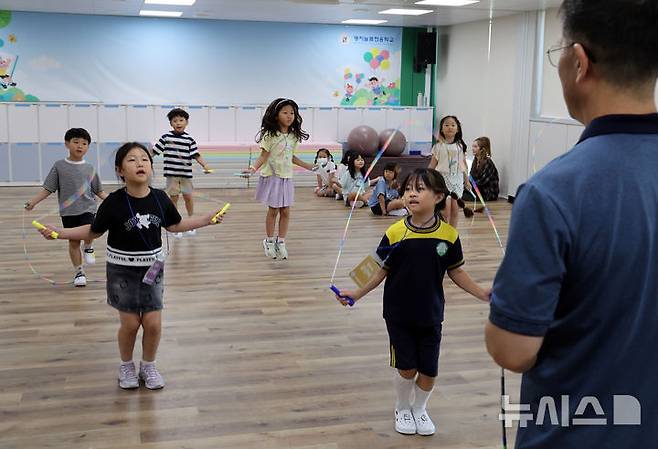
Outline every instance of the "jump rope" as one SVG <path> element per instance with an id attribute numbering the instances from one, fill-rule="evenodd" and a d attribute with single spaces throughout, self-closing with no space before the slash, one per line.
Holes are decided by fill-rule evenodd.
<path id="1" fill-rule="evenodd" d="M 339 245 L 338 253 L 330 281 L 329 288 L 339 297 L 347 301 L 350 307 L 355 304 L 354 299 L 341 293 L 334 283 L 337 270 L 347 237 L 347 234 L 356 205 L 356 199 L 352 204 Z M 495 235 L 503 256 L 505 255 L 505 250 L 493 216 L 481 193 L 477 184 L 473 178 L 469 173 L 468 178 L 476 194 L 476 198 L 474 198 L 474 207 L 478 199 L 481 204 Z M 375 165 L 380 159 L 399 129 L 397 128 L 378 152 L 369 167 L 364 177 L 364 181 L 359 187 L 356 198 L 362 193 L 366 182 Z M 506 395 L 505 378 L 505 369 L 501 368 L 500 380 L 501 396 L 501 412 L 504 416 L 504 396 Z M 502 443 L 503 449 L 507 449 L 507 439 L 505 423 L 501 420 Z M 532 152 L 534 158 L 536 144 L 538 139 L 535 139 Z M 390 247 L 389 251 L 393 251 L 395 247 L 401 243 L 401 241 Z M 462 160 L 464 173 L 468 173 Z M 540 132 L 537 137 L 541 136 Z"/>
<path id="2" fill-rule="evenodd" d="M 97 174 L 95 168 L 91 174 L 80 187 L 78 190 L 60 203 L 57 208 L 53 208 L 31 220 L 31 225 L 38 230 L 42 230 L 47 228 L 40 222 L 47 217 L 53 215 L 63 209 L 70 206 L 86 193 L 93 190 L 91 189 L 92 183 Z M 58 281 L 46 276 L 33 265 L 27 243 L 27 223 L 29 219 L 26 215 L 27 202 L 22 209 L 22 230 L 23 250 L 26 263 L 33 275 L 54 286 L 70 285 L 74 281 Z M 211 220 L 213 223 L 217 223 L 218 218 L 226 213 L 230 207 L 230 203 L 223 203 L 208 196 L 195 191 L 194 195 L 202 198 L 217 204 L 224 204 L 222 208 Z M 87 283 L 102 283 L 107 282 L 103 279 L 88 279 Z M 50 233 L 53 239 L 57 239 L 60 235 L 54 231 Z M 169 251 L 169 242 L 167 237 L 167 254 Z M 206 172 L 212 174 L 212 170 Z M 158 204 L 161 210 L 161 206 Z"/>
<path id="3" fill-rule="evenodd" d="M 355 302 L 353 298 L 342 295 L 334 283 L 337 270 L 347 238 L 347 234 L 356 205 L 356 201 L 353 201 L 340 242 L 335 264 L 331 276 L 329 288 L 338 296 L 347 300 L 349 305 L 353 306 Z M 483 198 L 475 180 L 469 173 L 468 178 L 476 194 L 473 202 L 474 208 L 479 199 L 504 257 L 505 249 L 491 212 Z M 40 216 L 32 221 L 32 225 L 38 229 L 46 228 L 38 221 L 52 214 L 62 208 L 68 207 L 84 194 L 90 186 L 96 173 L 94 169 L 90 178 L 72 195 L 61 203 L 60 207 Z M 73 281 L 59 282 L 49 278 L 40 273 L 33 265 L 27 249 L 27 241 L 25 221 L 25 209 L 23 209 L 22 218 L 22 228 L 24 253 L 27 264 L 34 275 L 53 285 L 62 285 L 71 284 Z M 365 183 L 376 164 L 381 158 L 400 128 L 398 127 L 389 137 L 372 161 L 357 192 L 356 199 L 363 193 Z M 542 128 L 535 138 L 531 148 L 532 155 L 533 175 L 536 170 L 535 166 L 536 146 L 546 127 Z M 505 370 L 501 367 L 501 413 L 504 414 L 503 399 L 505 395 Z M 229 209 L 231 203 L 226 203 L 222 209 L 212 218 L 213 223 Z M 501 421 L 503 449 L 507 449 L 507 440 L 505 424 Z M 208 200 L 215 203 L 220 203 L 211 197 L 195 191 L 194 195 Z M 250 149 L 249 158 L 249 165 L 251 165 L 252 153 Z M 249 183 L 248 175 L 235 173 L 246 178 Z M 106 282 L 103 280 L 91 280 L 88 282 Z M 395 245 L 391 246 L 391 250 L 401 243 L 400 241 Z M 53 238 L 57 238 L 57 233 L 52 232 Z M 215 170 L 211 169 L 205 172 L 210 174 Z M 545 126 L 552 124 L 554 119 Z M 466 171 L 465 163 L 462 168 Z"/>

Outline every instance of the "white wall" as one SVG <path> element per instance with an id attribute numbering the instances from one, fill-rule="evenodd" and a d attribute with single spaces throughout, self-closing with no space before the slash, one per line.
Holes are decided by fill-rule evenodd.
<path id="1" fill-rule="evenodd" d="M 546 55 L 546 51 L 551 47 L 560 43 L 562 35 L 562 25 L 556 8 L 546 10 L 545 14 L 543 48 L 541 69 L 542 77 L 540 115 L 547 117 L 554 117 L 568 119 L 569 115 L 563 97 L 561 85 L 558 74 L 557 68 L 550 64 Z M 557 54 L 555 59 L 559 58 L 559 54 Z"/>
<path id="2" fill-rule="evenodd" d="M 439 117 L 449 114 L 458 116 L 462 122 L 465 141 L 469 144 L 480 135 L 491 137 L 493 158 L 500 172 L 502 196 L 514 195 L 519 185 L 553 159 L 569 150 L 577 141 L 584 127 L 569 117 L 563 98 L 557 69 L 550 65 L 545 54 L 546 49 L 560 40 L 561 24 L 555 8 L 543 14 L 537 11 L 493 20 L 491 30 L 491 51 L 489 57 L 489 21 L 474 22 L 441 29 L 439 70 L 437 82 L 437 113 Z"/>
<path id="3" fill-rule="evenodd" d="M 493 157 L 501 176 L 501 192 L 504 196 L 508 192 L 513 176 L 513 125 L 515 121 L 515 91 L 518 87 L 520 67 L 524 64 L 521 51 L 527 31 L 528 14 L 493 19 L 491 37 L 491 52 L 489 57 L 489 21 L 482 21 L 441 28 L 439 69 L 437 84 L 437 113 L 439 118 L 445 115 L 456 115 L 462 123 L 465 141 L 469 146 L 475 138 L 485 135 L 491 139 Z"/>
<path id="4" fill-rule="evenodd" d="M 544 117 L 552 117 L 568 119 L 569 115 L 563 99 L 562 90 L 558 74 L 557 69 L 550 64 L 546 56 L 546 51 L 551 47 L 559 43 L 562 37 L 562 23 L 556 7 L 546 10 L 544 23 L 543 64 L 542 70 L 541 102 L 540 115 Z M 658 87 L 655 96 L 657 104 L 658 102 Z"/>
<path id="5" fill-rule="evenodd" d="M 103 182 L 116 182 L 113 163 L 115 151 L 124 141 L 138 141 L 149 145 L 170 128 L 165 115 L 173 105 L 128 105 L 41 103 L 0 103 L 0 185 L 33 185 L 43 181 L 54 161 L 65 157 L 67 153 L 63 141 L 64 132 L 71 127 L 84 127 L 91 132 L 92 140 L 87 160 L 95 165 Z M 247 166 L 252 156 L 250 146 L 255 144 L 254 138 L 259 127 L 264 107 L 246 106 L 184 106 L 190 113 L 189 132 L 199 144 L 204 157 L 215 170 L 215 174 L 198 178 L 198 185 L 205 187 L 240 187 L 248 185 L 233 174 Z M 300 107 L 300 113 L 304 118 L 304 129 L 310 133 L 311 139 L 300 148 L 298 155 L 308 162 L 312 161 L 317 147 L 325 146 L 337 149 L 345 142 L 350 131 L 356 126 L 368 124 L 378 132 L 388 128 L 398 129 L 407 137 L 407 150 L 416 150 L 431 147 L 433 108 L 421 107 L 379 107 L 375 108 L 339 107 Z M 298 176 L 299 184 L 315 185 L 315 175 L 310 172 Z M 156 173 L 162 174 L 162 158 L 156 158 Z M 340 158 L 340 151 L 334 156 Z"/>

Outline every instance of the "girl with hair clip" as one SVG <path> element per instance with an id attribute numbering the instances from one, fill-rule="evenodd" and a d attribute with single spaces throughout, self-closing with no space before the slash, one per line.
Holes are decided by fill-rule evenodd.
<path id="1" fill-rule="evenodd" d="M 383 315 L 389 336 L 390 348 L 390 366 L 397 370 L 393 375 L 397 400 L 394 415 L 394 427 L 397 432 L 404 434 L 433 435 L 435 427 L 427 411 L 427 404 L 433 389 L 438 372 L 438 365 L 445 301 L 443 282 L 445 274 L 460 288 L 483 302 L 489 302 L 490 290 L 477 285 L 462 267 L 464 262 L 460 240 L 457 230 L 444 221 L 440 214 L 448 194 L 444 180 L 438 172 L 430 169 L 417 169 L 407 176 L 402 186 L 403 198 L 410 215 L 389 227 L 382 239 L 376 251 L 381 261 L 380 268 L 364 286 L 355 291 L 340 291 L 336 298 L 344 306 L 348 304 L 348 296 L 357 302 L 386 279 L 383 296 Z"/>
<path id="2" fill-rule="evenodd" d="M 333 197 L 334 195 L 333 187 L 336 170 L 336 165 L 332 156 L 329 150 L 325 148 L 321 148 L 316 152 L 316 156 L 314 162 L 318 168 L 317 171 L 317 187 L 315 188 L 315 192 L 318 197 Z"/>
<path id="3" fill-rule="evenodd" d="M 432 155 L 429 168 L 437 170 L 443 177 L 450 193 L 444 212 L 444 216 L 453 227 L 457 227 L 458 221 L 458 208 L 462 208 L 465 216 L 470 218 L 474 212 L 467 207 L 462 199 L 464 188 L 464 180 L 466 176 L 466 168 L 465 156 L 467 147 L 462 137 L 462 129 L 461 124 L 456 116 L 444 116 L 440 122 L 439 128 L 440 132 L 439 139 L 432 149 Z"/>
<path id="4" fill-rule="evenodd" d="M 288 230 L 290 215 L 290 208 L 294 201 L 293 164 L 312 171 L 316 167 L 303 161 L 294 154 L 300 142 L 309 138 L 309 134 L 302 129 L 302 121 L 297 103 L 290 99 L 278 98 L 270 103 L 263 116 L 260 130 L 256 137 L 256 142 L 260 144 L 261 153 L 256 162 L 242 173 L 250 175 L 261 170 L 256 192 L 256 199 L 266 205 L 268 209 L 265 222 L 266 236 L 262 243 L 266 257 L 274 259 L 288 259 L 288 254 L 285 244 L 285 239 Z M 278 238 L 274 236 L 277 215 L 279 217 L 278 224 Z"/>
<path id="5" fill-rule="evenodd" d="M 474 156 L 474 160 L 470 171 L 470 175 L 474 180 L 485 201 L 497 201 L 499 193 L 499 175 L 496 167 L 491 157 L 491 145 L 489 137 L 479 137 L 473 142 L 472 147 Z M 483 209 L 482 205 L 474 210 L 480 213 Z"/>

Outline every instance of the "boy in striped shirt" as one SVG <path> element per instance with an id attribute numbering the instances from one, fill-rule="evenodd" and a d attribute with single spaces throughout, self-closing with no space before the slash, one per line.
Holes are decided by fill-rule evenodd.
<path id="1" fill-rule="evenodd" d="M 166 191 L 178 209 L 178 198 L 182 194 L 188 215 L 193 217 L 194 206 L 193 202 L 192 165 L 192 159 L 196 160 L 202 167 L 205 173 L 211 172 L 198 150 L 196 142 L 185 130 L 188 125 L 189 114 L 181 108 L 174 108 L 166 115 L 173 129 L 160 137 L 153 147 L 154 154 L 158 155 L 163 154 L 164 160 L 164 176 L 166 180 Z M 195 235 L 196 229 L 185 232 L 189 235 Z M 181 238 L 183 233 L 174 233 L 175 238 Z"/>

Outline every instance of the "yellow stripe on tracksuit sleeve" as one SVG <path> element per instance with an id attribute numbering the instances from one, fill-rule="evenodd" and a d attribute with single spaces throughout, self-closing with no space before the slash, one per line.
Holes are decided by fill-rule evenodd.
<path id="1" fill-rule="evenodd" d="M 390 348 L 390 363 L 391 367 L 395 368 L 396 367 L 395 350 L 394 346 L 391 343 Z"/>

